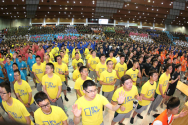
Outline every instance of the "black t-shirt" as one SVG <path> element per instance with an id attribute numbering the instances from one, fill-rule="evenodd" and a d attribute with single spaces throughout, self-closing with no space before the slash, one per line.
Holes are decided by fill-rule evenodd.
<path id="1" fill-rule="evenodd" d="M 155 71 L 159 72 L 157 65 L 154 69 L 153 64 L 150 68 L 150 72 L 152 70 L 157 70 Z"/>
<path id="2" fill-rule="evenodd" d="M 178 74 L 177 71 L 175 71 L 172 76 L 171 79 L 172 77 L 172 80 L 178 79 L 176 78 L 180 75 L 180 71 Z M 169 85 L 169 88 L 174 88 L 175 89 L 177 85 L 178 81 L 178 80 L 172 84 Z"/>
<path id="3" fill-rule="evenodd" d="M 127 70 L 133 67 L 133 64 L 129 59 L 129 63 L 127 65 Z"/>
<path id="4" fill-rule="evenodd" d="M 142 70 L 144 67 L 144 63 L 139 63 L 140 67 L 140 71 L 142 75 Z"/>
<path id="5" fill-rule="evenodd" d="M 176 64 L 172 63 L 172 70 L 171 77 L 175 71 Z"/>
<path id="6" fill-rule="evenodd" d="M 159 72 L 161 66 L 161 62 L 159 61 L 157 67 Z"/>
<path id="7" fill-rule="evenodd" d="M 146 75 L 149 75 L 150 67 L 151 67 L 151 63 L 145 63 L 144 66 L 145 71 Z M 142 75 L 145 76 L 145 74 Z"/>

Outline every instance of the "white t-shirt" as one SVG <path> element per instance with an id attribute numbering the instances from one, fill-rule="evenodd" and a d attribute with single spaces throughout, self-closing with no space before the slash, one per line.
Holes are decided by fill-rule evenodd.
<path id="1" fill-rule="evenodd" d="M 157 120 L 152 124 L 155 125 L 163 125 L 161 121 Z M 168 123 L 170 123 L 172 115 L 169 117 L 168 118 Z"/>

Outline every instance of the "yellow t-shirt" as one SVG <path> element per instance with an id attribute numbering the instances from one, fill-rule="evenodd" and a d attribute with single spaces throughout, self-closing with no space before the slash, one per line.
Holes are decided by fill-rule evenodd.
<path id="1" fill-rule="evenodd" d="M 159 79 L 158 85 L 156 91 L 157 94 L 160 95 L 161 95 L 161 92 L 159 90 L 159 85 L 161 84 L 162 85 L 163 95 L 165 93 L 167 86 L 169 82 L 170 76 L 170 75 L 169 73 L 167 77 L 166 72 L 162 74 Z"/>
<path id="2" fill-rule="evenodd" d="M 81 75 L 79 71 L 80 70 L 75 69 L 77 70 L 74 70 L 72 77 L 73 75 L 73 79 L 77 80 Z"/>
<path id="3" fill-rule="evenodd" d="M 68 58 L 64 56 L 64 58 L 62 58 L 62 62 L 66 64 L 68 63 Z"/>
<path id="4" fill-rule="evenodd" d="M 133 84 L 134 85 L 136 85 L 137 78 L 139 71 L 138 69 L 134 70 L 132 68 L 130 69 L 127 71 L 126 70 L 126 74 L 131 76 L 132 80 L 134 81 Z"/>
<path id="5" fill-rule="evenodd" d="M 114 69 L 117 62 L 116 58 L 112 57 L 112 59 L 109 57 L 106 59 L 106 63 L 108 60 L 113 60 L 112 61 L 114 65 L 113 67 Z"/>
<path id="6" fill-rule="evenodd" d="M 84 95 L 83 90 L 83 84 L 85 80 L 83 80 L 80 76 L 75 82 L 74 89 L 79 90 L 82 96 Z M 93 80 L 89 77 L 87 77 L 86 80 Z M 78 98 L 81 96 L 77 95 Z"/>
<path id="7" fill-rule="evenodd" d="M 120 78 L 124 75 L 125 71 L 126 69 L 127 71 L 127 64 L 125 63 L 122 65 L 121 63 L 117 63 L 119 64 L 116 64 L 115 68 L 116 72 L 117 70 Z M 118 76 L 117 79 L 119 79 Z"/>
<path id="8" fill-rule="evenodd" d="M 91 56 L 88 61 L 88 65 L 89 63 L 90 65 L 93 69 L 96 69 L 96 66 L 100 61 L 98 57 L 93 58 L 92 56 Z M 89 70 L 93 71 L 90 67 Z"/>
<path id="9" fill-rule="evenodd" d="M 144 94 L 144 97 L 149 98 L 151 98 L 152 97 L 154 92 L 155 92 L 156 88 L 156 83 L 155 81 L 153 85 L 150 84 L 149 79 L 142 87 L 141 94 Z M 142 99 L 142 101 L 139 101 L 139 105 L 144 106 L 145 106 L 149 105 L 150 101 Z"/>
<path id="10" fill-rule="evenodd" d="M 15 93 L 18 93 L 21 99 L 23 100 L 24 104 L 27 104 L 29 99 L 29 94 L 28 93 L 32 92 L 30 85 L 26 82 L 27 81 L 22 80 L 22 84 L 20 86 L 17 81 L 15 82 L 14 87 Z M 30 104 L 32 104 L 34 101 L 32 97 Z"/>
<path id="11" fill-rule="evenodd" d="M 123 105 L 125 108 L 124 112 L 123 110 L 122 112 L 120 108 L 116 110 L 117 113 L 121 113 L 121 114 L 130 112 L 133 108 L 133 102 L 136 95 L 138 95 L 138 91 L 136 86 L 133 85 L 131 90 L 129 91 L 125 91 L 123 87 L 118 88 L 113 95 L 112 100 L 112 101 L 117 102 L 118 96 L 119 98 L 119 94 L 121 91 L 125 92 L 126 96 L 125 100 L 123 104 Z"/>
<path id="12" fill-rule="evenodd" d="M 103 66 L 103 63 L 102 65 L 100 61 L 96 66 L 96 72 L 97 70 L 100 76 L 101 74 L 104 70 L 107 70 L 106 62 Z M 98 78 L 97 76 L 97 80 L 100 80 L 99 76 Z"/>
<path id="13" fill-rule="evenodd" d="M 109 101 L 103 96 L 99 94 L 96 94 L 96 97 L 91 101 L 87 101 L 84 97 L 84 96 L 81 97 L 74 103 L 78 105 L 78 109 L 82 108 L 82 124 L 85 125 L 100 125 L 103 121 L 103 106 L 107 105 L 108 103 L 109 105 Z"/>
<path id="14" fill-rule="evenodd" d="M 58 87 L 61 86 L 62 86 L 61 78 L 57 75 L 56 75 L 54 72 L 53 77 L 49 78 L 47 74 L 42 77 L 42 85 L 45 85 L 46 89 L 47 92 L 51 99 L 56 99 L 56 98 L 58 91 Z M 58 97 L 61 97 L 61 93 L 60 96 Z"/>
<path id="15" fill-rule="evenodd" d="M 4 58 L 0 58 L 0 62 L 3 62 L 5 59 Z M 3 68 L 3 65 L 0 66 Z M 3 56 L 3 55 L 2 54 L 2 56 Z"/>
<path id="16" fill-rule="evenodd" d="M 11 52 L 10 54 L 11 58 L 13 58 L 13 54 Z M 6 56 L 7 57 L 9 54 L 6 55 Z"/>
<path id="17" fill-rule="evenodd" d="M 72 66 L 76 67 L 74 68 L 77 69 L 77 63 L 82 62 L 84 64 L 82 59 L 76 60 L 75 58 L 72 62 Z"/>
<path id="18" fill-rule="evenodd" d="M 67 116 L 64 111 L 60 107 L 51 105 L 51 110 L 53 111 L 49 114 L 48 115 L 43 113 L 44 112 L 40 109 L 42 108 L 38 108 L 34 113 L 35 123 L 38 125 L 53 125 L 51 124 L 56 125 L 63 125 L 62 121 L 66 121 L 67 120 Z"/>
<path id="19" fill-rule="evenodd" d="M 93 56 L 91 54 L 90 55 L 89 53 L 86 57 L 86 60 L 90 60 L 88 59 Z"/>
<path id="20" fill-rule="evenodd" d="M 42 77 L 43 77 L 45 73 L 45 69 L 46 65 L 47 64 L 41 63 L 39 67 L 36 62 L 34 65 L 33 63 L 32 70 L 35 74 L 36 72 L 36 75 L 42 83 Z M 39 82 L 36 78 L 36 82 L 39 83 Z M 46 62 L 45 61 L 45 63 L 46 63 Z"/>
<path id="21" fill-rule="evenodd" d="M 59 51 L 59 48 L 58 47 L 54 47 L 51 52 L 52 52 L 53 55 L 57 56 Z"/>
<path id="22" fill-rule="evenodd" d="M 46 66 L 46 61 L 44 61 L 43 64 L 45 64 L 45 68 Z M 50 59 L 49 63 L 53 63 Z"/>
<path id="23" fill-rule="evenodd" d="M 115 81 L 113 80 L 117 78 L 116 71 L 114 70 L 111 71 L 113 72 L 109 72 L 106 70 L 102 72 L 100 76 L 100 81 L 102 81 L 106 83 L 111 83 L 109 82 Z M 105 92 L 110 92 L 114 90 L 114 85 L 102 85 L 102 91 Z"/>
<path id="24" fill-rule="evenodd" d="M 50 57 L 50 61 L 54 61 L 54 57 L 52 53 L 52 52 L 53 51 L 49 52 Z M 46 52 L 46 54 L 47 54 L 47 53 Z M 53 59 L 52 60 L 52 58 L 53 58 Z"/>
<path id="25" fill-rule="evenodd" d="M 63 62 L 60 66 L 57 62 L 52 63 L 54 64 L 54 70 L 55 74 L 56 74 L 60 77 L 62 82 L 66 81 L 65 80 L 65 75 L 59 74 L 59 71 L 62 71 L 64 74 L 67 70 L 68 72 L 68 68 L 66 64 L 64 63 Z"/>
<path id="26" fill-rule="evenodd" d="M 2 104 L 6 112 L 10 114 L 16 122 L 22 123 L 25 124 L 27 123 L 25 117 L 31 116 L 30 115 L 30 114 L 27 110 L 23 103 L 22 103 L 18 100 L 12 97 L 11 97 L 13 101 L 12 105 L 10 106 L 4 101 L 2 101 Z M 34 124 L 31 120 L 31 125 L 35 125 Z"/>
<path id="27" fill-rule="evenodd" d="M 90 54 L 89 49 L 87 47 L 84 52 L 84 53 L 87 57 L 88 54 Z"/>
<path id="28" fill-rule="evenodd" d="M 68 56 L 69 50 L 69 49 L 66 49 L 66 53 Z"/>
<path id="29" fill-rule="evenodd" d="M 75 53 L 77 52 L 72 52 L 72 58 L 76 57 L 75 56 Z M 81 56 L 80 52 L 78 52 L 79 54 L 80 59 L 81 57 Z"/>

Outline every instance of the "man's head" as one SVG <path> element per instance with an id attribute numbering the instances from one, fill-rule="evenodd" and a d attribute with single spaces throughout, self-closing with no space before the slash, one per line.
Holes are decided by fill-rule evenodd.
<path id="1" fill-rule="evenodd" d="M 3 101 L 7 101 L 11 96 L 11 89 L 9 85 L 8 85 L 4 82 L 3 81 L 0 85 L 0 95 Z"/>
<path id="2" fill-rule="evenodd" d="M 21 79 L 21 77 L 19 69 L 15 69 L 17 70 L 14 70 L 14 79 L 17 81 Z"/>
<path id="3" fill-rule="evenodd" d="M 49 112 L 51 110 L 50 106 L 50 102 L 47 95 L 45 95 L 47 94 L 42 91 L 41 91 L 37 93 L 36 93 L 34 97 L 35 101 L 37 104 L 41 109 L 43 111 Z"/>
<path id="4" fill-rule="evenodd" d="M 178 70 L 176 71 L 181 71 L 181 64 L 177 64 L 175 68 Z"/>
<path id="5" fill-rule="evenodd" d="M 56 59 L 59 65 L 60 64 L 62 63 L 62 58 L 59 54 L 57 57 L 56 55 Z"/>
<path id="6" fill-rule="evenodd" d="M 38 54 L 35 58 L 36 59 L 36 63 L 39 64 L 41 63 L 41 58 Z"/>
<path id="7" fill-rule="evenodd" d="M 127 75 L 125 75 L 121 77 L 121 81 L 122 85 L 125 89 L 129 91 L 130 90 L 132 89 L 133 82 L 131 76 Z"/>
<path id="8" fill-rule="evenodd" d="M 158 64 L 158 60 L 157 59 L 153 59 L 152 63 L 154 64 L 152 65 L 156 67 Z"/>
<path id="9" fill-rule="evenodd" d="M 94 58 L 96 56 L 96 52 L 93 50 L 92 49 L 91 53 Z"/>
<path id="10" fill-rule="evenodd" d="M 47 74 L 52 73 L 53 73 L 54 69 L 54 65 L 51 63 L 47 63 L 46 66 L 46 72 Z"/>
<path id="11" fill-rule="evenodd" d="M 97 93 L 97 86 L 96 88 L 97 85 L 91 80 L 86 80 L 85 82 L 84 80 L 83 87 L 83 91 L 85 94 L 85 96 L 90 97 L 88 98 L 94 99 Z"/>
<path id="12" fill-rule="evenodd" d="M 113 69 L 113 61 L 112 60 L 108 60 L 106 63 L 108 69 Z"/>
<path id="13" fill-rule="evenodd" d="M 77 63 L 77 65 L 78 68 L 79 70 L 82 65 L 83 67 L 83 64 L 84 63 L 81 62 Z"/>
<path id="14" fill-rule="evenodd" d="M 165 67 L 166 68 L 166 72 L 168 72 L 170 74 L 172 71 L 172 64 L 168 63 L 167 63 Z"/>
<path id="15" fill-rule="evenodd" d="M 22 56 L 20 54 L 18 57 L 19 62 L 22 62 Z"/>
<path id="16" fill-rule="evenodd" d="M 139 65 L 139 64 L 138 60 L 133 60 L 133 67 L 137 69 Z"/>
<path id="17" fill-rule="evenodd" d="M 83 76 L 88 76 L 88 70 L 86 66 L 81 66 L 79 69 L 79 71 L 82 77 Z"/>
<path id="18" fill-rule="evenodd" d="M 109 56 L 112 57 L 113 57 L 113 51 L 110 51 Z"/>
<path id="19" fill-rule="evenodd" d="M 171 97 L 167 103 L 167 111 L 171 114 L 176 115 L 174 114 L 178 114 L 179 109 L 180 101 L 178 97 Z"/>
<path id="20" fill-rule="evenodd" d="M 13 71 L 17 69 L 18 69 L 18 67 L 17 63 L 13 63 L 12 67 L 13 65 Z"/>
<path id="21" fill-rule="evenodd" d="M 77 51 L 75 54 L 75 57 L 78 61 L 79 57 L 79 53 Z"/>
<path id="22" fill-rule="evenodd" d="M 10 55 L 9 57 L 8 55 L 6 58 L 7 63 L 10 63 L 11 59 Z"/>
<path id="23" fill-rule="evenodd" d="M 139 62 L 142 63 L 143 61 L 143 56 L 139 56 Z"/>
<path id="24" fill-rule="evenodd" d="M 152 70 L 150 71 L 149 72 L 149 76 L 150 80 L 155 81 L 159 80 L 158 79 L 158 72 L 156 70 Z"/>
<path id="25" fill-rule="evenodd" d="M 32 51 L 29 52 L 29 57 L 32 58 Z"/>
<path id="26" fill-rule="evenodd" d="M 106 60 L 106 58 L 105 54 L 101 54 L 100 57 L 101 62 L 102 62 Z"/>
<path id="27" fill-rule="evenodd" d="M 121 54 L 120 55 L 120 62 L 124 62 L 125 60 L 125 56 Z"/>
<path id="28" fill-rule="evenodd" d="M 60 52 L 61 57 L 65 56 L 64 55 L 64 51 L 62 49 Z"/>

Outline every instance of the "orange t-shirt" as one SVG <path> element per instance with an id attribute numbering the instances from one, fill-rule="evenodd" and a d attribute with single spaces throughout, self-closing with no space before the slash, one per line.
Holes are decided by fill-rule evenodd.
<path id="1" fill-rule="evenodd" d="M 181 71 L 185 72 L 187 65 L 187 61 L 185 60 L 184 59 L 181 65 L 182 66 Z"/>
<path id="2" fill-rule="evenodd" d="M 164 54 L 161 54 L 161 64 L 163 64 L 166 57 Z"/>
<path id="3" fill-rule="evenodd" d="M 180 61 L 182 62 L 184 60 L 184 56 L 181 56 Z"/>

